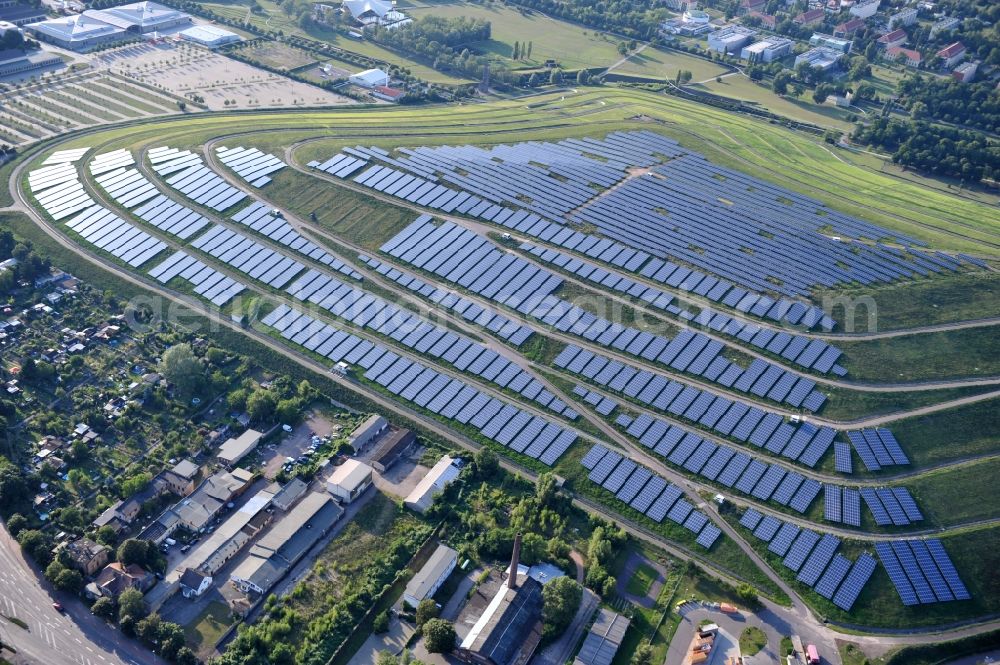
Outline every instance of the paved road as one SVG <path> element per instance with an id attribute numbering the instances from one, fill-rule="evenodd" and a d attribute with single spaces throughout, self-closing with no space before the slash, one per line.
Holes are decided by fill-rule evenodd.
<path id="1" fill-rule="evenodd" d="M 4 527 L 0 527 L 0 628 L 0 640 L 17 648 L 16 661 L 38 665 L 158 665 L 162 662 L 138 643 L 124 636 L 93 615 L 82 601 L 69 595 L 50 591 L 48 584 L 41 579 L 33 566 L 24 559 L 17 544 Z M 66 614 L 58 613 L 51 605 L 56 599 L 66 608 Z M 15 618 L 27 623 L 27 630 L 8 619 Z"/>

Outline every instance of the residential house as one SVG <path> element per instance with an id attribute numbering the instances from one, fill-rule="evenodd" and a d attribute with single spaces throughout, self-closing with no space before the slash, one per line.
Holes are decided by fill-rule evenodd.
<path id="1" fill-rule="evenodd" d="M 966 54 L 966 47 L 960 42 L 956 42 L 940 50 L 937 54 L 943 61 L 944 68 L 954 68 L 959 62 L 963 60 Z"/>
<path id="2" fill-rule="evenodd" d="M 907 33 L 903 29 L 898 29 L 885 34 L 884 34 L 878 38 L 877 42 L 881 47 L 886 49 L 897 46 L 903 45 L 906 41 L 908 37 Z"/>
<path id="3" fill-rule="evenodd" d="M 894 62 L 903 62 L 905 65 L 916 68 L 922 66 L 922 56 L 920 52 L 912 49 L 904 48 L 900 46 L 894 46 L 886 49 L 885 58 Z"/>
<path id="4" fill-rule="evenodd" d="M 155 584 L 156 580 L 152 574 L 136 564 L 124 565 L 118 562 L 114 562 L 107 565 L 98 575 L 94 582 L 86 586 L 91 595 L 116 598 L 127 589 L 136 589 L 143 593 L 147 591 Z"/>
<path id="5" fill-rule="evenodd" d="M 95 542 L 87 538 L 83 538 L 65 544 L 60 547 L 66 554 L 74 567 L 86 576 L 93 576 L 107 564 L 110 558 L 110 549 L 106 546 Z"/>
<path id="6" fill-rule="evenodd" d="M 887 27 L 891 30 L 901 26 L 910 26 L 915 24 L 918 19 L 918 10 L 914 7 L 908 7 L 889 16 L 887 20 Z"/>
<path id="7" fill-rule="evenodd" d="M 793 23 L 800 26 L 806 26 L 815 24 L 821 22 L 825 16 L 825 10 L 821 7 L 819 7 L 802 13 L 793 18 Z"/>

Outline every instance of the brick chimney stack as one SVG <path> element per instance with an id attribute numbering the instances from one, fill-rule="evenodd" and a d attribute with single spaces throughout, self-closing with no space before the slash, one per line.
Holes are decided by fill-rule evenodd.
<path id="1" fill-rule="evenodd" d="M 522 536 L 519 532 L 515 537 L 514 544 L 509 577 L 508 578 L 508 588 L 512 590 L 517 588 L 517 572 L 519 564 L 519 560 Z"/>

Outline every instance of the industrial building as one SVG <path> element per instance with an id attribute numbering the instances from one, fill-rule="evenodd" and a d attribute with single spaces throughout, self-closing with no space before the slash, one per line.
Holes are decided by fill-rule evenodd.
<path id="1" fill-rule="evenodd" d="M 406 15 L 396 9 L 393 2 L 386 0 L 345 0 L 342 4 L 343 11 L 351 17 L 354 21 L 363 26 L 377 25 L 385 27 L 396 27 L 412 22 Z"/>
<path id="2" fill-rule="evenodd" d="M 0 50 L 0 77 L 6 77 L 52 66 L 64 64 L 60 57 L 41 51 L 27 52 L 20 49 Z"/>
<path id="3" fill-rule="evenodd" d="M 721 53 L 738 53 L 744 46 L 748 44 L 756 33 L 754 30 L 738 25 L 731 25 L 709 34 L 707 39 L 709 49 Z"/>
<path id="4" fill-rule="evenodd" d="M 184 563 L 186 568 L 194 569 L 206 575 L 214 575 L 254 537 L 269 523 L 271 516 L 266 510 L 275 495 L 263 489 L 253 496 L 216 528 L 187 558 Z"/>
<path id="5" fill-rule="evenodd" d="M 541 639 L 542 631 L 542 584 L 521 571 L 518 561 L 520 548 L 520 534 L 515 541 L 513 557 L 507 581 L 498 590 L 461 643 L 456 653 L 459 659 L 475 665 L 526 665 L 531 659 Z"/>
<path id="6" fill-rule="evenodd" d="M 357 453 L 376 441 L 387 431 L 389 424 L 382 416 L 376 415 L 372 415 L 359 425 L 351 434 L 349 438 L 349 442 Z M 378 72 L 381 74 L 380 70 L 370 70 L 351 77 L 353 83 L 355 76 L 362 76 L 374 72 Z M 372 74 L 370 80 L 374 81 L 379 75 Z M 368 87 L 373 87 L 373 85 L 381 85 L 381 83 L 376 83 L 371 85 L 359 84 Z M 387 81 L 389 76 L 385 75 Z"/>
<path id="7" fill-rule="evenodd" d="M 315 492 L 307 495 L 289 512 L 275 522 L 271 528 L 250 550 L 250 556 L 233 571 L 230 578 L 235 587 L 246 593 L 264 594 L 293 566 L 298 562 L 313 545 L 328 533 L 344 512 L 329 496 Z"/>
<path id="8" fill-rule="evenodd" d="M 837 67 L 839 59 L 843 54 L 838 51 L 824 47 L 815 47 L 795 57 L 794 65 L 796 68 L 803 62 L 808 63 L 811 67 L 819 69 L 824 72 L 829 71 Z"/>
<path id="9" fill-rule="evenodd" d="M 574 665 L 610 665 L 619 648 L 630 623 L 628 618 L 607 609 L 602 608 L 590 629 L 578 654 L 574 661 Z"/>
<path id="10" fill-rule="evenodd" d="M 155 2 L 145 1 L 97 10 L 87 10 L 86 12 L 90 17 L 120 28 L 131 34 L 146 34 L 168 30 L 180 26 L 192 24 L 192 17 L 185 13 Z"/>
<path id="11" fill-rule="evenodd" d="M 421 514 L 425 513 L 433 505 L 434 497 L 445 489 L 460 473 L 460 468 L 455 465 L 455 460 L 445 454 L 428 472 L 414 488 L 404 501 L 405 506 Z"/>
<path id="12" fill-rule="evenodd" d="M 178 35 L 184 40 L 199 44 L 208 48 L 213 49 L 218 48 L 227 44 L 234 43 L 243 40 L 240 36 L 232 32 L 213 25 L 196 25 L 181 31 Z"/>
<path id="13" fill-rule="evenodd" d="M 390 82 L 390 78 L 388 74 L 379 69 L 369 69 L 350 76 L 349 79 L 350 83 L 366 88 L 373 88 L 376 86 L 388 86 Z"/>
<path id="14" fill-rule="evenodd" d="M 790 53 L 793 45 L 792 40 L 781 37 L 769 37 L 742 48 L 740 55 L 741 59 L 745 60 L 749 63 L 758 63 L 756 62 L 769 63 L 780 58 Z"/>
<path id="15" fill-rule="evenodd" d="M 223 466 L 230 468 L 234 466 L 247 455 L 255 449 L 263 437 L 263 433 L 249 428 L 237 437 L 229 439 L 222 444 L 216 456 L 217 461 Z"/>
<path id="16" fill-rule="evenodd" d="M 207 478 L 197 487 L 193 493 L 166 510 L 150 525 L 139 534 L 139 538 L 160 543 L 178 528 L 182 526 L 196 533 L 203 531 L 222 509 L 249 486 L 254 477 L 252 473 L 241 469 L 236 469 L 231 472 L 221 471 Z"/>
<path id="17" fill-rule="evenodd" d="M 455 550 L 443 544 L 439 544 L 435 551 L 420 570 L 408 583 L 405 589 L 403 597 L 404 601 L 412 607 L 416 608 L 421 601 L 434 595 L 456 567 L 458 555 Z"/>
<path id="18" fill-rule="evenodd" d="M 373 482 L 373 468 L 355 459 L 348 459 L 334 470 L 327 482 L 327 489 L 341 504 L 349 504 L 359 497 Z"/>
<path id="19" fill-rule="evenodd" d="M 33 6 L 19 3 L 17 0 L 0 0 L 0 22 L 7 22 L 17 26 L 23 26 L 47 19 L 46 9 L 44 5 Z"/>
<path id="20" fill-rule="evenodd" d="M 412 447 L 416 440 L 414 433 L 408 429 L 391 427 L 388 433 L 381 437 L 369 458 L 370 465 L 379 473 L 384 473 L 408 450 Z"/>

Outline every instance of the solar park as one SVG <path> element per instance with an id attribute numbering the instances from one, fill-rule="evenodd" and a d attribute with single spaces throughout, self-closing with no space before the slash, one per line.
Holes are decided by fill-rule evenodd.
<path id="1" fill-rule="evenodd" d="M 884 535 L 921 524 L 925 516 L 906 486 L 848 486 L 827 473 L 853 474 L 855 453 L 865 474 L 911 463 L 904 448 L 887 427 L 838 428 L 784 415 L 791 411 L 820 413 L 826 400 L 821 375 L 846 376 L 841 348 L 811 333 L 835 330 L 838 322 L 801 298 L 818 285 L 873 284 L 956 271 L 976 261 L 927 249 L 918 241 L 834 210 L 815 200 L 718 165 L 658 134 L 644 130 L 586 138 L 479 146 L 351 147 L 308 168 L 435 213 L 471 218 L 518 236 L 508 249 L 456 219 L 442 221 L 423 213 L 371 253 L 338 256 L 308 237 L 268 201 L 247 189 L 265 187 L 287 163 L 254 147 L 213 147 L 215 158 L 244 183 L 226 180 L 193 151 L 160 146 L 143 151 L 152 170 L 139 167 L 129 149 L 98 153 L 85 163 L 86 149 L 57 152 L 27 175 L 31 195 L 54 221 L 159 285 L 180 285 L 219 308 L 248 291 L 282 299 L 260 321 L 289 347 L 334 365 L 345 362 L 369 386 L 455 427 L 551 468 L 575 445 L 589 482 L 653 522 L 677 524 L 709 552 L 723 531 L 684 497 L 682 489 L 597 438 L 577 431 L 582 416 L 613 421 L 623 442 L 634 443 L 702 486 L 730 493 L 747 507 L 739 520 L 795 580 L 849 613 L 881 563 L 905 607 L 970 598 L 941 541 L 883 537 L 849 560 L 840 538 L 822 531 L 822 522 L 860 529 L 873 522 Z M 606 320 L 559 295 L 572 282 L 634 300 L 679 322 L 677 334 L 658 334 Z M 378 296 L 368 278 L 423 299 L 507 345 L 505 353 Z M 550 368 L 573 386 L 562 398 L 528 366 L 509 357 L 549 330 L 577 341 L 558 344 Z M 813 531 L 769 513 L 808 514 L 822 493 L 822 519 Z M 768 355 L 748 360 L 729 351 L 742 346 Z M 886 242 L 862 243 L 850 238 L 879 238 Z M 89 169 L 89 186 L 79 175 Z"/>

